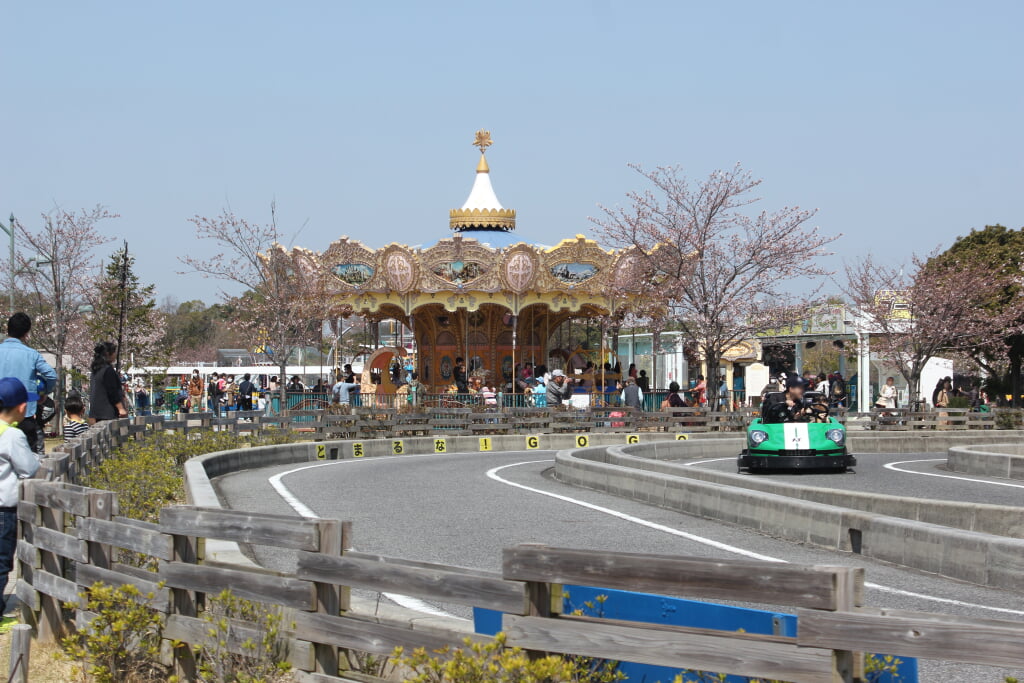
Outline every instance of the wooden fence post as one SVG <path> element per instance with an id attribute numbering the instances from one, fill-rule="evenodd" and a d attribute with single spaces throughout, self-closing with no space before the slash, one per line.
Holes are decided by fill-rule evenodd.
<path id="1" fill-rule="evenodd" d="M 90 518 L 108 521 L 112 519 L 116 498 L 112 492 L 99 490 L 89 491 Z M 111 546 L 89 541 L 87 545 L 89 560 L 89 564 L 105 569 L 110 569 L 114 560 Z"/>
<path id="2" fill-rule="evenodd" d="M 200 603 L 197 592 L 172 587 L 170 613 L 174 615 L 180 615 L 188 617 L 198 617 Z M 197 665 L 194 653 L 189 646 L 183 645 L 173 649 L 173 662 L 175 675 L 186 681 L 196 680 L 197 670 Z M 194 564 L 198 564 L 199 558 L 199 544 L 196 538 L 188 536 L 173 534 L 172 549 L 173 561 Z"/>
<path id="3" fill-rule="evenodd" d="M 31 640 L 31 626 L 24 624 L 18 624 L 12 627 L 12 635 L 8 674 L 8 683 L 29 683 L 28 671 L 29 667 Z"/>
<path id="4" fill-rule="evenodd" d="M 344 549 L 344 529 L 342 523 L 336 520 L 320 520 L 317 524 L 319 540 L 319 553 L 330 556 L 341 556 Z M 342 610 L 342 589 L 336 585 L 315 581 L 316 601 L 316 613 L 329 615 L 333 617 L 339 616 Z M 316 672 L 337 677 L 339 670 L 338 648 L 332 645 L 314 644 L 314 651 Z"/>
<path id="5" fill-rule="evenodd" d="M 40 592 L 40 614 L 38 628 L 38 636 L 41 642 L 59 642 L 64 633 L 64 621 L 60 601 L 50 595 Z M 40 506 L 40 527 L 64 533 L 65 529 L 65 513 L 60 510 L 46 506 Z M 39 550 L 41 569 L 46 572 L 60 578 L 64 577 L 62 558 L 51 551 Z"/>
<path id="6" fill-rule="evenodd" d="M 864 568 L 834 568 L 836 580 L 836 611 L 850 613 L 854 612 L 862 605 L 864 584 Z M 833 683 L 851 683 L 864 680 L 864 653 L 844 650 L 833 650 Z"/>

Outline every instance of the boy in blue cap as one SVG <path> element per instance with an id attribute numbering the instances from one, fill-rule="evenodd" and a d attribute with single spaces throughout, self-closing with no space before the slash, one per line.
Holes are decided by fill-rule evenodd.
<path id="1" fill-rule="evenodd" d="M 3 595 L 13 563 L 17 539 L 17 506 L 19 498 L 19 481 L 34 475 L 40 467 L 40 463 L 28 442 L 25 433 L 15 427 L 25 418 L 29 395 L 24 385 L 19 379 L 12 377 L 0 378 L 0 616 L 6 609 L 6 601 Z M 0 630 L 7 624 L 5 619 L 0 625 Z"/>

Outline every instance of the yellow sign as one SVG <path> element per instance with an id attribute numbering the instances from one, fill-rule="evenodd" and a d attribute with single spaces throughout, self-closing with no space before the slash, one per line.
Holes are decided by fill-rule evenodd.
<path id="1" fill-rule="evenodd" d="M 585 434 L 580 434 L 576 436 L 576 445 L 581 448 L 589 446 L 589 436 Z"/>
<path id="2" fill-rule="evenodd" d="M 909 295 L 909 291 L 903 290 L 883 289 L 885 290 L 878 290 L 875 295 L 875 306 L 880 312 L 880 317 L 890 320 L 913 320 L 913 312 Z"/>
<path id="3" fill-rule="evenodd" d="M 540 444 L 540 438 L 537 436 L 527 436 L 526 439 L 526 449 L 531 450 L 538 449 Z"/>
<path id="4" fill-rule="evenodd" d="M 626 444 L 637 444 L 640 442 L 640 438 L 638 434 L 630 434 L 626 436 Z"/>
<path id="5" fill-rule="evenodd" d="M 322 460 L 326 459 L 326 446 L 323 444 L 317 444 L 316 450 L 317 454 L 317 459 Z"/>
<path id="6" fill-rule="evenodd" d="M 479 437 L 479 449 L 481 452 L 492 451 L 492 442 L 490 437 Z"/>
<path id="7" fill-rule="evenodd" d="M 675 440 L 680 441 L 686 440 L 690 439 L 688 434 L 681 433 L 677 433 L 675 436 Z"/>
<path id="8" fill-rule="evenodd" d="M 404 453 L 404 445 L 402 440 L 393 440 L 392 445 L 392 450 L 394 455 L 400 455 Z"/>
<path id="9" fill-rule="evenodd" d="M 355 458 L 360 458 L 364 456 L 364 448 L 363 443 L 359 442 L 354 442 L 352 445 L 352 456 Z"/>
<path id="10" fill-rule="evenodd" d="M 446 440 L 442 438 L 438 438 L 434 440 L 434 453 L 446 453 Z"/>

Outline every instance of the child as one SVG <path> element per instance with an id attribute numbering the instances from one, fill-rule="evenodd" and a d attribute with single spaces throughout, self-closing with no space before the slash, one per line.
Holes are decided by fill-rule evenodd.
<path id="1" fill-rule="evenodd" d="M 65 403 L 66 418 L 63 425 L 63 431 L 65 443 L 79 437 L 88 430 L 89 426 L 87 421 L 84 416 L 85 410 L 84 403 L 80 394 L 76 392 L 70 392 L 67 397 Z"/>
<path id="2" fill-rule="evenodd" d="M 11 569 L 17 541 L 17 508 L 19 496 L 19 480 L 33 476 L 38 471 L 40 463 L 30 447 L 24 432 L 13 427 L 25 419 L 28 397 L 27 389 L 20 380 L 12 377 L 5 377 L 0 380 L 0 616 L 6 610 L 6 603 L 3 596 Z"/>

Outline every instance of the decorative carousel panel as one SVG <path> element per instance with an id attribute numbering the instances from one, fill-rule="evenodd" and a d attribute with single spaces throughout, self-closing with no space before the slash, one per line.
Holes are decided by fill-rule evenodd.
<path id="1" fill-rule="evenodd" d="M 574 285 L 580 284 L 595 276 L 598 272 L 598 267 L 591 263 L 568 262 L 557 264 L 551 267 L 551 273 L 556 279 L 565 284 Z"/>
<path id="2" fill-rule="evenodd" d="M 384 249 L 382 261 L 384 272 L 387 282 L 392 289 L 403 294 L 409 292 L 416 284 L 419 270 L 414 255 L 409 252 L 408 248 L 400 245 L 392 245 Z"/>
<path id="3" fill-rule="evenodd" d="M 533 283 L 537 268 L 538 257 L 535 251 L 527 246 L 521 245 L 512 248 L 506 255 L 504 266 L 505 281 L 511 290 L 517 293 L 525 292 Z"/>
<path id="4" fill-rule="evenodd" d="M 610 269 L 614 257 L 612 252 L 604 250 L 594 241 L 579 235 L 574 239 L 566 239 L 544 253 L 542 289 L 557 290 L 567 285 L 575 289 L 581 287 L 593 293 L 599 293 L 611 284 L 607 273 Z"/>
<path id="5" fill-rule="evenodd" d="M 363 263 L 339 263 L 329 267 L 331 272 L 339 279 L 348 284 L 357 287 L 363 286 L 370 282 L 375 272 L 373 266 Z"/>
<path id="6" fill-rule="evenodd" d="M 436 264 L 431 267 L 431 271 L 436 275 L 447 282 L 458 285 L 467 284 L 479 278 L 489 270 L 490 266 L 489 264 L 470 261 L 456 260 L 445 263 Z"/>
<path id="7" fill-rule="evenodd" d="M 320 255 L 320 261 L 324 268 L 336 278 L 335 283 L 340 284 L 343 288 L 352 287 L 358 289 L 378 288 L 382 289 L 387 286 L 380 277 L 375 283 L 373 277 L 379 273 L 375 265 L 377 260 L 376 253 L 358 241 L 351 241 L 346 237 L 331 244 L 329 248 Z"/>

